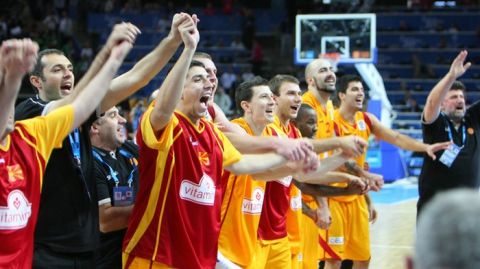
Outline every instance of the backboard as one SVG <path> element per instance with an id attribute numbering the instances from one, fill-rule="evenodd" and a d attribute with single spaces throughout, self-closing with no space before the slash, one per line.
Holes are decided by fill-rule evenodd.
<path id="1" fill-rule="evenodd" d="M 375 14 L 329 14 L 325 15 L 313 14 L 307 15 L 296 15 L 296 21 L 295 44 L 294 59 L 296 64 L 307 64 L 314 59 L 319 58 L 322 54 L 341 53 L 339 64 L 369 63 L 376 62 L 376 18 Z"/>

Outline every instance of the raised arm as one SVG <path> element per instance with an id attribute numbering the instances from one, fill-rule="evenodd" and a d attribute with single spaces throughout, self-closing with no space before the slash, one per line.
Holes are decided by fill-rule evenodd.
<path id="1" fill-rule="evenodd" d="M 181 98 L 189 67 L 199 40 L 199 35 L 196 23 L 197 22 L 196 15 L 193 15 L 193 17 L 183 22 L 179 27 L 180 34 L 185 46 L 182 53 L 162 84 L 157 96 L 153 111 L 150 115 L 150 122 L 154 130 L 157 131 L 163 129 L 171 118 L 175 109 Z"/>
<path id="2" fill-rule="evenodd" d="M 387 142 L 395 145 L 403 149 L 413 151 L 420 152 L 424 152 L 428 154 L 434 161 L 436 157 L 434 153 L 439 150 L 446 149 L 451 143 L 450 141 L 428 145 L 410 137 L 393 130 L 382 125 L 380 122 L 373 114 L 367 113 L 370 119 L 372 126 L 372 133 L 379 138 Z"/>
<path id="3" fill-rule="evenodd" d="M 183 23 L 193 18 L 185 13 L 178 13 L 173 16 L 170 33 L 159 43 L 157 47 L 134 65 L 132 69 L 114 79 L 110 86 L 110 90 L 102 102 L 101 109 L 105 110 L 115 105 L 145 86 L 163 69 L 176 51 L 182 42 L 182 39 L 179 30 L 179 26 Z"/>
<path id="4" fill-rule="evenodd" d="M 423 114 L 423 119 L 426 124 L 431 123 L 437 119 L 440 112 L 441 104 L 452 85 L 458 77 L 462 76 L 471 65 L 471 62 L 464 63 L 468 53 L 466 50 L 462 50 L 457 56 L 452 63 L 448 72 L 434 87 L 427 97 L 426 103 L 424 107 Z"/>
<path id="5" fill-rule="evenodd" d="M 38 49 L 37 43 L 33 42 L 29 39 L 11 39 L 3 42 L 0 48 L 0 106 L 2 109 L 2 113 L 0 113 L 0 136 L 3 136 L 8 124 L 9 120 L 13 120 L 13 114 L 15 102 L 21 85 L 23 76 L 32 69 L 36 61 Z"/>
<path id="6" fill-rule="evenodd" d="M 84 88 L 72 103 L 74 110 L 74 123 L 73 128 L 77 127 L 87 119 L 97 107 L 107 91 L 110 83 L 124 59 L 132 47 L 131 43 L 124 41 L 113 48 L 107 61 L 99 71 Z"/>
<path id="7" fill-rule="evenodd" d="M 141 33 L 137 27 L 130 23 L 121 23 L 115 25 L 108 39 L 106 44 L 99 52 L 85 74 L 76 86 L 74 91 L 68 96 L 64 98 L 50 102 L 44 113 L 46 114 L 58 108 L 71 103 L 79 96 L 93 78 L 102 68 L 108 59 L 114 47 L 123 42 L 134 44 L 137 34 Z M 103 111 L 109 108 L 105 106 Z"/>

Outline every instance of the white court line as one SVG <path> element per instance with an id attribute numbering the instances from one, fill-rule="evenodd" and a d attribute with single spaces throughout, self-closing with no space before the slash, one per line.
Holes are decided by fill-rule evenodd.
<path id="1" fill-rule="evenodd" d="M 372 244 L 371 247 L 380 248 L 385 248 L 402 249 L 412 249 L 413 247 L 414 246 L 402 245 L 392 245 L 376 244 Z"/>

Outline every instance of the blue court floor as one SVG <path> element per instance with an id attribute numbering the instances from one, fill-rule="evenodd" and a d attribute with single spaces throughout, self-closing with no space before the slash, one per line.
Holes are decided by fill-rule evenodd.
<path id="1" fill-rule="evenodd" d="M 407 180 L 402 179 L 391 183 L 385 184 L 381 191 L 377 192 L 369 192 L 370 196 L 375 204 L 393 204 L 402 202 L 410 200 L 414 200 L 418 199 L 418 185 L 414 182 Z"/>

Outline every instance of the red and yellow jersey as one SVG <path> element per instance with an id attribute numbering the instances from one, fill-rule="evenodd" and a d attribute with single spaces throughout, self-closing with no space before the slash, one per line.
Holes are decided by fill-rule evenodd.
<path id="1" fill-rule="evenodd" d="M 241 160 L 241 155 L 224 135 L 210 122 L 201 118 L 197 127 L 186 116 L 177 111 L 161 132 L 155 132 L 150 123 L 150 116 L 154 107 L 150 107 L 143 116 L 137 136 L 139 147 L 139 163 L 140 187 L 123 245 L 123 251 L 131 257 L 138 257 L 178 268 L 213 268 L 216 262 L 218 237 L 220 226 L 220 211 L 222 200 L 223 187 L 221 179 L 223 168 Z"/>
<path id="2" fill-rule="evenodd" d="M 334 116 L 335 120 L 335 132 L 337 136 L 344 136 L 355 135 L 361 137 L 367 141 L 370 135 L 371 131 L 371 124 L 370 120 L 365 112 L 360 111 L 356 112 L 354 118 L 355 120 L 353 124 L 350 123 L 343 118 L 340 114 L 338 110 L 335 110 Z M 343 201 L 347 202 L 356 199 L 359 195 L 349 195 L 347 196 L 342 196 L 330 197 L 338 201 Z M 363 169 L 365 161 L 366 155 L 366 148 L 364 153 L 360 156 L 355 159 L 358 165 Z M 333 186 L 346 186 L 346 183 L 337 183 Z"/>
<path id="3" fill-rule="evenodd" d="M 61 148 L 63 140 L 72 128 L 74 117 L 73 106 L 65 106 L 45 116 L 17 122 L 14 131 L 6 136 L 6 145 L 0 145 L 0 237 L 2 241 L 0 248 L 0 268 L 31 268 L 33 255 L 33 237 L 38 214 L 42 182 L 46 165 L 54 148 Z"/>
<path id="4" fill-rule="evenodd" d="M 308 91 L 302 95 L 302 102 L 309 105 L 316 111 L 317 117 L 317 130 L 315 138 L 318 139 L 329 138 L 334 136 L 334 107 L 332 101 L 329 99 L 324 107 L 311 92 Z M 312 196 L 308 195 L 302 195 L 302 199 L 315 209 L 317 208 L 315 200 Z M 318 155 L 323 159 L 329 156 L 330 152 L 326 152 Z"/>
<path id="5" fill-rule="evenodd" d="M 316 138 L 328 138 L 334 136 L 334 107 L 332 101 L 328 99 L 326 106 L 324 107 L 311 92 L 307 91 L 302 97 L 302 102 L 309 105 L 316 111 L 317 115 L 317 121 L 318 127 L 316 134 Z"/>
<path id="6" fill-rule="evenodd" d="M 290 191 L 290 204 L 289 208 L 287 212 L 287 231 L 292 253 L 294 255 L 299 253 L 301 249 L 302 231 L 301 227 L 302 223 L 302 194 L 300 190 L 296 186 L 292 184 Z"/>
<path id="7" fill-rule="evenodd" d="M 280 239 L 287 236 L 287 213 L 290 207 L 290 191 L 292 176 L 288 176 L 278 180 L 267 182 L 263 207 L 259 225 L 258 238 L 264 240 L 271 240 Z M 277 136 L 293 138 L 300 138 L 301 135 L 298 129 L 291 123 L 287 126 L 283 126 L 277 116 L 275 119 L 273 123 L 268 126 L 272 128 L 272 135 Z"/>
<path id="8" fill-rule="evenodd" d="M 226 189 L 222 206 L 222 221 L 219 239 L 219 251 L 229 260 L 243 267 L 245 267 L 249 265 L 254 254 L 257 237 L 257 231 L 263 204 L 266 182 L 254 180 L 250 175 L 238 175 L 230 174 Z M 242 127 L 249 134 L 253 136 L 253 131 L 243 117 L 231 121 Z M 267 126 L 261 136 L 271 136 L 270 130 Z"/>

